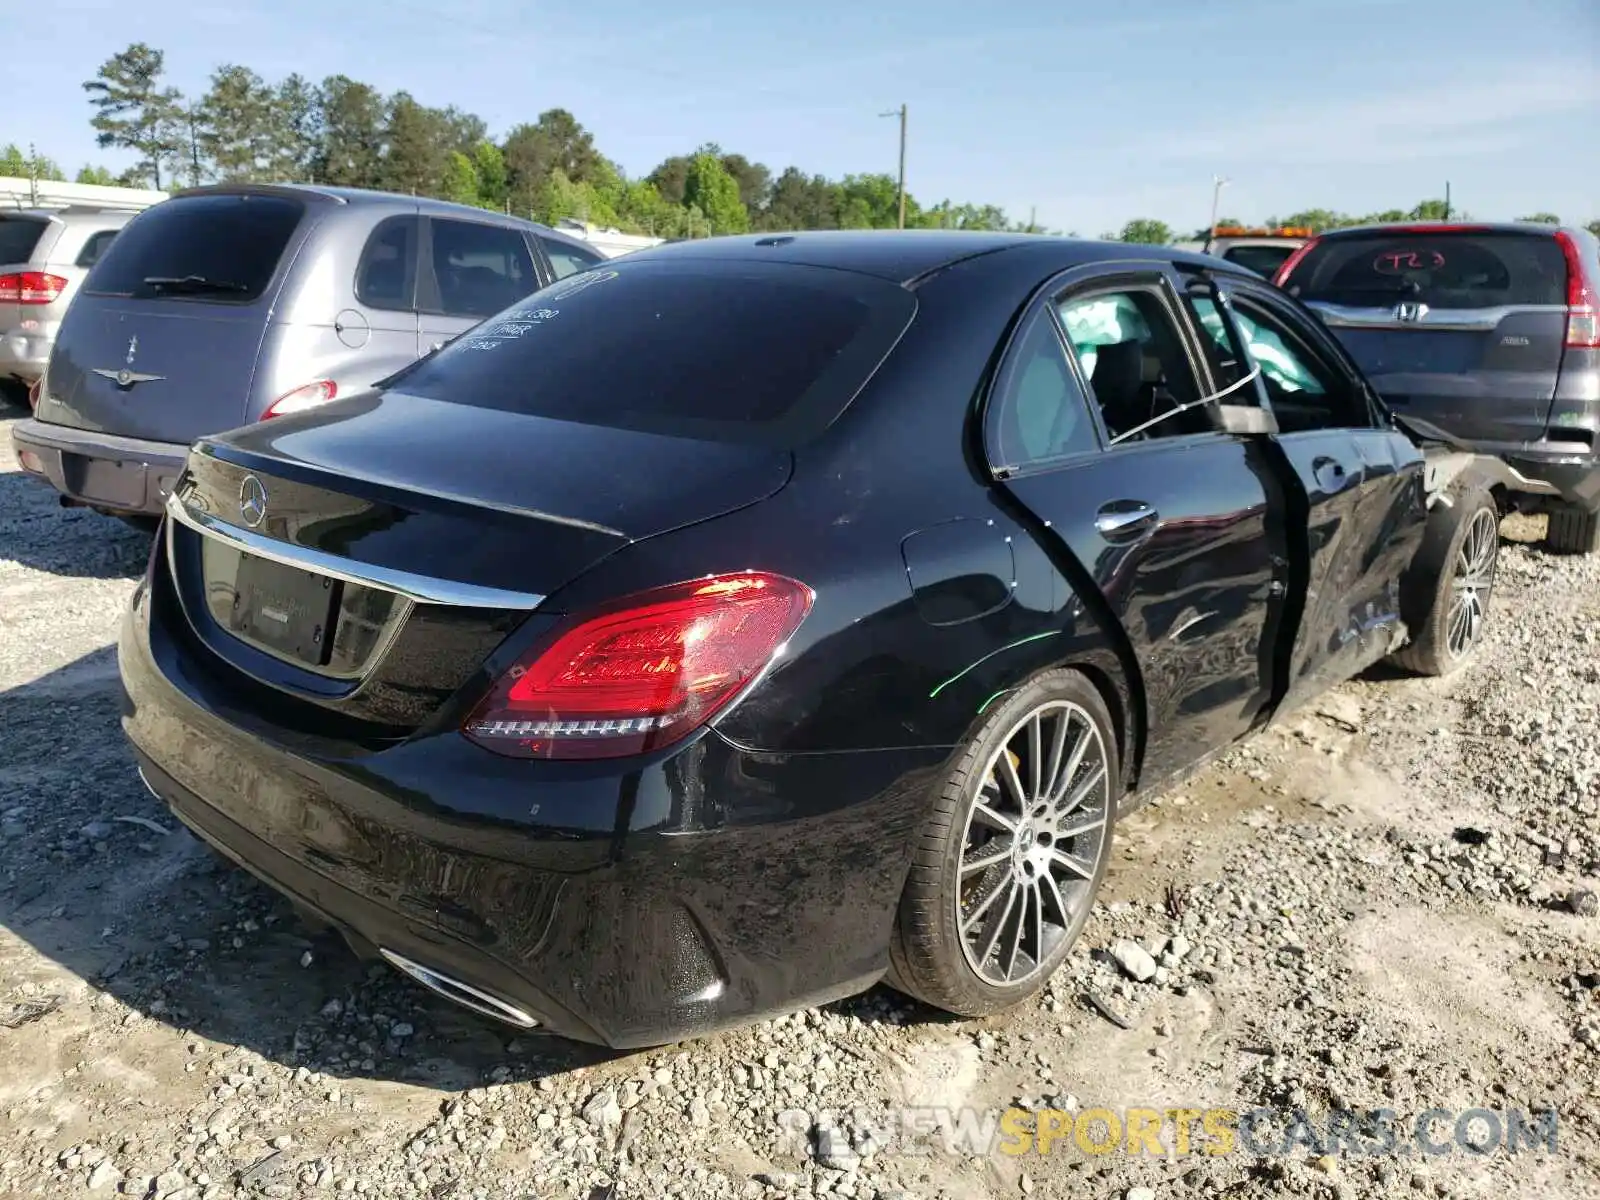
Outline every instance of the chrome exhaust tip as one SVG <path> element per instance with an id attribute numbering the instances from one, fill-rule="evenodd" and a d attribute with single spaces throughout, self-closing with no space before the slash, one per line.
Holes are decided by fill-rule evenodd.
<path id="1" fill-rule="evenodd" d="M 388 949 L 379 947 L 379 953 L 391 965 L 417 982 L 461 1006 L 497 1020 L 525 1029 L 538 1027 L 539 1022 L 527 1013 L 472 986 L 427 967 Z"/>

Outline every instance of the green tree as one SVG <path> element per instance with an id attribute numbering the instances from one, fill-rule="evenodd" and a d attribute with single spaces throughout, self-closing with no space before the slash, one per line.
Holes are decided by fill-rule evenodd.
<path id="1" fill-rule="evenodd" d="M 738 187 L 741 202 L 749 213 L 755 214 L 766 206 L 772 183 L 771 172 L 764 164 L 749 161 L 742 153 L 723 154 L 721 161 L 724 168 L 734 179 Z"/>
<path id="2" fill-rule="evenodd" d="M 1544 212 L 1540 212 L 1517 219 L 1523 222 L 1556 225 L 1562 224 L 1560 217 L 1555 214 Z"/>
<path id="3" fill-rule="evenodd" d="M 481 181 L 473 159 L 457 150 L 451 150 L 449 154 L 444 173 L 442 198 L 465 205 L 477 205 L 481 203 Z"/>
<path id="4" fill-rule="evenodd" d="M 0 175 L 26 179 L 53 180 L 65 180 L 65 175 L 56 163 L 45 157 L 37 155 L 30 146 L 26 154 L 22 148 L 13 143 L 0 148 Z"/>
<path id="5" fill-rule="evenodd" d="M 102 166 L 86 165 L 78 171 L 74 181 L 80 184 L 104 186 L 114 186 L 117 182 L 116 178 L 110 170 Z"/>
<path id="6" fill-rule="evenodd" d="M 1137 218 L 1125 223 L 1118 240 L 1129 243 L 1160 245 L 1170 244 L 1174 239 L 1173 231 L 1164 222 L 1148 218 Z"/>
<path id="7" fill-rule="evenodd" d="M 221 180 L 251 182 L 276 178 L 282 147 L 279 124 L 278 95 L 256 72 L 241 65 L 225 64 L 212 73 L 210 87 L 200 105 L 199 146 Z"/>
<path id="8" fill-rule="evenodd" d="M 322 93 L 316 86 L 299 74 L 290 74 L 278 84 L 272 106 L 271 177 L 277 180 L 297 182 L 322 182 L 318 177 L 319 159 L 326 134 Z"/>
<path id="9" fill-rule="evenodd" d="M 508 196 L 508 177 L 504 157 L 499 147 L 485 138 L 477 144 L 472 153 L 472 163 L 479 182 L 479 203 L 488 208 L 501 209 L 505 206 Z"/>
<path id="10" fill-rule="evenodd" d="M 668 203 L 682 206 L 689 170 L 694 155 L 677 155 L 664 160 L 647 176 L 647 180 Z M 713 149 L 705 152 L 721 153 Z"/>
<path id="11" fill-rule="evenodd" d="M 401 91 L 391 98 L 384 133 L 384 149 L 381 170 L 382 186 L 396 192 L 420 195 L 438 195 L 442 191 L 450 161 L 450 128 L 445 114 L 422 105 L 408 93 Z"/>
<path id="12" fill-rule="evenodd" d="M 382 178 L 382 149 L 385 112 L 383 97 L 373 88 L 342 75 L 325 78 L 321 88 L 322 145 L 316 157 L 313 175 L 317 181 L 333 185 L 370 188 L 380 186 Z"/>
<path id="13" fill-rule="evenodd" d="M 571 183 L 594 182 L 604 160 L 594 145 L 593 137 L 566 109 L 550 109 L 540 114 L 536 123 L 519 125 L 510 131 L 502 147 L 508 179 L 507 187 L 513 210 L 521 212 L 537 210 L 553 172 L 560 169 Z"/>
<path id="14" fill-rule="evenodd" d="M 1411 210 L 1409 216 L 1411 220 L 1428 221 L 1441 221 L 1449 219 L 1453 215 L 1458 217 L 1462 214 L 1452 212 L 1446 201 L 1442 199 L 1430 199 L 1423 201 Z"/>
<path id="15" fill-rule="evenodd" d="M 185 146 L 182 95 L 175 89 L 161 86 L 164 69 L 164 53 L 141 42 L 129 46 L 103 63 L 96 78 L 84 82 L 83 87 L 95 112 L 91 120 L 100 147 L 130 149 L 140 157 L 134 170 L 149 178 L 158 190 L 174 173 L 174 164 L 181 159 Z"/>
<path id="16" fill-rule="evenodd" d="M 1600 218 L 1589 222 L 1586 227 L 1589 232 L 1596 237 L 1600 237 Z"/>
<path id="17" fill-rule="evenodd" d="M 771 187 L 766 208 L 761 215 L 761 227 L 767 230 L 833 229 L 838 227 L 838 197 L 836 188 L 821 175 L 808 175 L 797 167 L 790 166 L 783 171 Z"/>
<path id="18" fill-rule="evenodd" d="M 750 227 L 749 214 L 740 199 L 738 183 L 723 165 L 721 159 L 713 153 L 703 152 L 696 155 L 690 164 L 684 191 L 685 204 L 702 212 L 713 234 L 745 233 Z"/>

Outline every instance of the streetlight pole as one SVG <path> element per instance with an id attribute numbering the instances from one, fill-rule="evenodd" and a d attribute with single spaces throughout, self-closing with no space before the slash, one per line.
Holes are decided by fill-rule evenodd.
<path id="1" fill-rule="evenodd" d="M 898 186 L 898 228 L 903 230 L 905 226 L 906 196 L 905 187 L 905 167 L 907 124 L 907 105 L 903 103 L 897 110 L 881 113 L 881 117 L 899 117 L 899 163 Z"/>
<path id="2" fill-rule="evenodd" d="M 1207 239 L 1208 243 L 1215 235 L 1218 217 L 1221 191 L 1231 181 L 1219 175 L 1213 175 L 1213 195 L 1210 222 L 1208 226 Z"/>

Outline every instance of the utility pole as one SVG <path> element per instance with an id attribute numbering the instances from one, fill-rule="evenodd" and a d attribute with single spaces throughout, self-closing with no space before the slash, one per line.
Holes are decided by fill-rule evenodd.
<path id="1" fill-rule="evenodd" d="M 1445 192 L 1444 215 L 1444 221 L 1450 220 L 1452 210 L 1451 203 L 1451 186 L 1449 181 L 1446 181 Z"/>
<path id="2" fill-rule="evenodd" d="M 1218 217 L 1221 192 L 1231 181 L 1219 175 L 1213 175 L 1213 195 L 1210 220 L 1208 227 L 1207 236 L 1208 243 L 1215 235 Z"/>
<path id="3" fill-rule="evenodd" d="M 905 169 L 907 126 L 907 105 L 903 103 L 897 110 L 881 113 L 881 117 L 899 117 L 899 163 L 898 186 L 898 228 L 903 230 L 905 226 L 906 196 L 905 183 Z"/>

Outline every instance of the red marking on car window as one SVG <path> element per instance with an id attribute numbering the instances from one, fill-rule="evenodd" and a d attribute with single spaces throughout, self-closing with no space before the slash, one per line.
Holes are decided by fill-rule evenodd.
<path id="1" fill-rule="evenodd" d="M 1390 250 L 1382 253 L 1374 260 L 1373 269 L 1379 274 L 1396 275 L 1411 271 L 1440 270 L 1445 264 L 1445 257 L 1437 250 Z"/>

